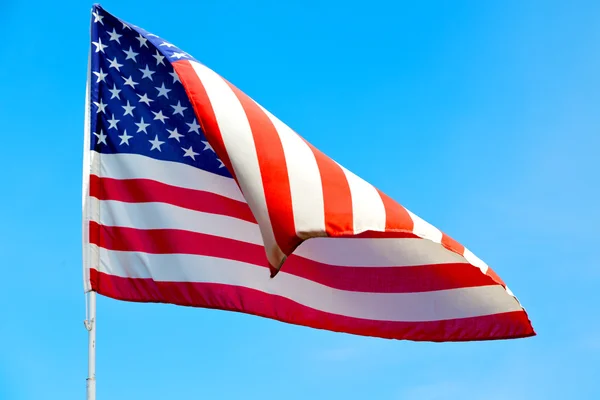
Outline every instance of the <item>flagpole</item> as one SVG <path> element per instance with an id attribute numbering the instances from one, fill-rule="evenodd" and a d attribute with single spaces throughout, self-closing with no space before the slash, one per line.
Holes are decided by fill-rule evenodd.
<path id="1" fill-rule="evenodd" d="M 88 376 L 86 380 L 87 392 L 86 400 L 96 400 L 96 371 L 95 373 L 96 350 L 96 294 L 93 290 L 88 293 L 88 315 L 86 320 L 84 321 L 85 327 L 88 332 Z"/>
<path id="2" fill-rule="evenodd" d="M 89 182 L 91 166 L 90 157 L 90 146 L 91 124 L 90 116 L 91 108 L 91 53 L 91 43 L 88 52 L 88 58 L 84 121 L 83 159 L 82 210 L 82 227 L 83 249 L 82 253 L 84 274 L 84 287 L 86 290 L 86 318 L 84 322 L 84 326 L 88 332 L 88 375 L 86 381 L 86 400 L 96 400 L 96 307 L 96 292 L 92 290 L 89 278 L 89 269 L 90 265 L 88 257 L 90 212 L 88 203 L 89 199 Z M 90 38 L 93 38 L 92 31 L 92 23 L 90 26 Z"/>

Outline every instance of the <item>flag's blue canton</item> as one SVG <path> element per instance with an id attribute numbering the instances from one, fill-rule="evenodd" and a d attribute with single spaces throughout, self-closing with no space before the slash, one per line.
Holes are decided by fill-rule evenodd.
<path id="1" fill-rule="evenodd" d="M 231 176 L 205 138 L 183 87 L 171 64 L 174 61 L 193 58 L 168 42 L 137 27 L 128 24 L 107 13 L 99 6 L 94 6 L 92 14 L 91 111 L 91 149 L 103 153 L 134 153 L 158 159 L 183 163 L 225 176 Z"/>

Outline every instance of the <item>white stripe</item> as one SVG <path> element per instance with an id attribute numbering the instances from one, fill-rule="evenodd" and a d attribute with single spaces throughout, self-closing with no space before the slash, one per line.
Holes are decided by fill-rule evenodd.
<path id="1" fill-rule="evenodd" d="M 294 254 L 327 264 L 342 266 L 371 266 L 375 267 L 398 266 L 414 266 L 434 264 L 462 263 L 466 261 L 462 256 L 448 250 L 442 246 L 433 242 L 417 238 L 314 238 L 303 243 Z"/>
<path id="2" fill-rule="evenodd" d="M 487 264 L 475 255 L 469 250 L 465 247 L 463 256 L 469 263 L 479 268 L 482 272 L 482 273 L 486 274 L 489 268 Z"/>
<path id="3" fill-rule="evenodd" d="M 325 218 L 323 192 L 321 177 L 317 162 L 313 152 L 306 142 L 294 131 L 264 108 L 257 104 L 262 109 L 272 122 L 279 136 L 285 156 L 288 173 L 292 203 L 295 228 L 298 237 L 305 239 L 312 237 L 326 235 Z"/>
<path id="4" fill-rule="evenodd" d="M 474 317 L 521 310 L 518 302 L 499 285 L 456 289 L 418 293 L 372 293 L 356 292 L 334 289 L 294 275 L 286 274 L 284 269 L 275 279 L 269 279 L 264 269 L 251 264 L 212 257 L 178 254 L 167 255 L 132 252 L 113 251 L 100 248 L 100 263 L 96 268 L 101 272 L 122 277 L 139 278 L 150 278 L 156 281 L 175 282 L 202 282 L 241 286 L 284 297 L 303 305 L 322 311 L 350 317 L 384 321 L 405 321 L 409 322 L 430 321 Z"/>
<path id="5" fill-rule="evenodd" d="M 134 154 L 101 154 L 102 166 L 93 165 L 91 173 L 97 176 L 116 179 L 148 179 L 183 188 L 209 192 L 246 203 L 241 192 L 233 179 L 216 174 L 188 165 L 176 162 L 157 160 L 146 156 Z M 93 156 L 100 157 L 100 153 L 92 151 Z"/>
<path id="6" fill-rule="evenodd" d="M 411 212 L 407 209 L 406 209 L 414 223 L 413 232 L 416 235 L 422 238 L 430 240 L 436 243 L 441 243 L 443 235 L 443 233 L 437 228 Z"/>
<path id="7" fill-rule="evenodd" d="M 433 242 L 416 238 L 377 239 L 335 238 L 314 238 L 303 242 L 293 254 L 329 265 L 346 266 L 384 267 L 389 266 L 414 266 L 431 264 L 462 263 L 466 261 L 463 257 Z M 244 242 L 263 245 L 257 224 L 230 217 L 194 211 L 163 203 L 127 203 L 116 201 L 100 201 L 94 198 L 91 203 L 100 209 L 99 218 L 93 220 L 105 226 L 116 226 L 140 229 L 178 229 L 224 237 Z"/>
<path id="8" fill-rule="evenodd" d="M 377 190 L 372 185 L 345 168 L 338 164 L 345 174 L 349 187 L 352 201 L 354 234 L 358 234 L 369 230 L 374 231 L 381 232 L 385 231 L 386 223 L 386 213 L 384 204 Z"/>
<path id="9" fill-rule="evenodd" d="M 237 179 L 245 198 L 258 222 L 263 238 L 269 261 L 275 267 L 279 267 L 285 256 L 277 245 L 269 216 L 253 134 L 244 110 L 236 95 L 224 79 L 210 69 L 194 61 L 189 61 L 205 89 L 215 115 L 227 153 L 230 159 Z"/>
<path id="10" fill-rule="evenodd" d="M 258 225 L 250 222 L 227 216 L 190 210 L 163 203 L 130 203 L 108 200 L 99 200 L 93 197 L 93 201 L 98 204 L 100 211 L 100 217 L 93 220 L 102 225 L 123 227 L 147 230 L 152 229 L 176 229 L 233 239 L 262 246 L 263 245 Z"/>

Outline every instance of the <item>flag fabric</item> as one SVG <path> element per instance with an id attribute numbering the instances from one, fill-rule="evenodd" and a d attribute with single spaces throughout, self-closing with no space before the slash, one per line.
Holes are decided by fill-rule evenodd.
<path id="1" fill-rule="evenodd" d="M 315 148 L 272 114 L 212 70 L 166 40 L 115 17 L 97 5 L 92 10 L 90 55 L 85 125 L 83 191 L 83 245 L 85 290 L 126 301 L 167 303 L 242 312 L 309 327 L 369 336 L 425 341 L 461 341 L 517 338 L 535 335 L 525 310 L 502 280 L 472 252 Z"/>

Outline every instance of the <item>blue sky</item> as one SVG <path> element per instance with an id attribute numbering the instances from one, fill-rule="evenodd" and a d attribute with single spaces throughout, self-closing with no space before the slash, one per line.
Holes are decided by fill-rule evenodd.
<path id="1" fill-rule="evenodd" d="M 126 303 L 100 297 L 98 304 L 98 399 L 178 399 L 182 398 L 275 399 L 589 399 L 599 398 L 600 312 L 598 248 L 600 147 L 600 3 L 594 1 L 414 2 L 380 1 L 202 1 L 103 1 L 108 12 L 166 38 L 220 73 L 337 161 L 385 191 L 407 207 L 468 246 L 496 270 L 525 305 L 539 336 L 521 340 L 477 343 L 420 343 L 382 340 L 314 330 L 235 313 L 161 305 Z M 5 189 L 0 197 L 2 273 L 0 296 L 0 399 L 79 399 L 84 397 L 87 356 L 81 265 L 81 174 L 83 111 L 91 1 L 48 2 L 3 0 L 0 6 L 0 33 L 3 47 L 0 57 L 0 173 Z"/>

